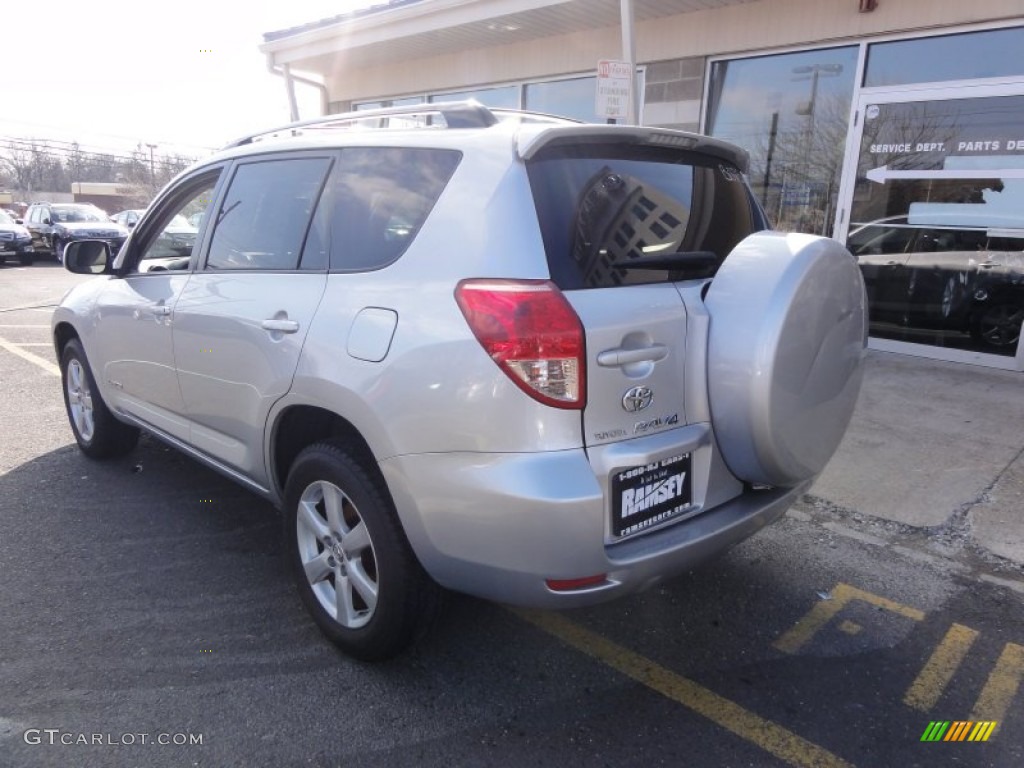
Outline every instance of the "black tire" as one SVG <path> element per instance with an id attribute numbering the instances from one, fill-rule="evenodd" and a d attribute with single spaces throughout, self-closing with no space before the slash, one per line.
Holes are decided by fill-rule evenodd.
<path id="1" fill-rule="evenodd" d="M 62 351 L 60 363 L 63 395 L 70 425 L 80 449 L 90 458 L 103 459 L 121 456 L 131 452 L 138 442 L 139 430 L 117 420 L 104 403 L 97 387 L 82 346 L 78 339 L 71 339 L 65 345 Z"/>
<path id="2" fill-rule="evenodd" d="M 346 654 L 365 661 L 382 661 L 398 655 L 429 629 L 440 608 L 441 591 L 420 566 L 402 530 L 387 490 L 345 449 L 333 443 L 317 443 L 303 450 L 290 468 L 285 491 L 285 538 L 288 548 L 287 559 L 302 600 L 325 635 Z"/>
<path id="3" fill-rule="evenodd" d="M 992 304 L 979 311 L 972 320 L 971 333 L 974 340 L 985 347 L 999 351 L 1016 348 L 1020 335 L 1022 322 L 1024 322 L 1024 303 L 1016 303 L 1004 301 Z"/>
<path id="4" fill-rule="evenodd" d="M 32 254 L 24 254 L 19 256 L 19 261 L 22 266 L 30 266 L 34 263 L 34 258 Z"/>

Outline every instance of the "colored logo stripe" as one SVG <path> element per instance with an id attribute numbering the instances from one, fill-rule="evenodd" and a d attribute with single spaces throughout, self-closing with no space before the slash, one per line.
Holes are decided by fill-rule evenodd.
<path id="1" fill-rule="evenodd" d="M 972 723 L 964 721 L 954 721 L 944 740 L 945 741 L 962 741 Z"/>
<path id="2" fill-rule="evenodd" d="M 990 721 L 986 722 L 979 722 L 968 738 L 969 741 L 987 741 L 994 729 L 997 723 L 996 721 Z"/>
<path id="3" fill-rule="evenodd" d="M 997 721 L 981 721 L 976 723 L 971 721 L 931 721 L 921 737 L 921 742 L 954 741 L 987 741 L 995 728 Z"/>
<path id="4" fill-rule="evenodd" d="M 950 725 L 949 721 L 932 721 L 922 736 L 920 741 L 940 741 Z"/>

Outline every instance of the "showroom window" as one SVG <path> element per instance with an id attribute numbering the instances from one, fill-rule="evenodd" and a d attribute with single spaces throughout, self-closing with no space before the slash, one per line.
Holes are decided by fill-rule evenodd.
<path id="1" fill-rule="evenodd" d="M 719 61 L 712 63 L 706 126 L 708 134 L 737 143 L 751 153 L 749 181 L 776 229 L 826 235 L 832 234 L 857 65 L 858 46 L 833 48 Z"/>
<path id="2" fill-rule="evenodd" d="M 455 101 L 473 99 L 488 107 L 504 109 L 522 109 L 558 115 L 592 123 L 605 123 L 605 118 L 595 115 L 596 97 L 596 76 L 583 76 L 538 82 L 510 84 L 454 91 L 432 93 L 425 96 L 415 96 L 353 103 L 352 110 L 362 110 L 427 102 Z M 642 93 L 642 74 L 640 87 Z"/>
<path id="3" fill-rule="evenodd" d="M 603 123 L 606 119 L 595 114 L 596 100 L 596 77 L 590 76 L 573 79 L 531 83 L 525 85 L 524 108 L 528 110 L 568 117 L 592 123 Z"/>
<path id="4" fill-rule="evenodd" d="M 866 87 L 890 86 L 914 83 L 976 79 L 1024 75 L 1024 27 L 1017 27 L 870 44 L 864 83 Z"/>
<path id="5" fill-rule="evenodd" d="M 429 100 L 433 102 L 458 101 L 473 99 L 488 107 L 496 108 L 519 109 L 519 87 L 511 85 L 491 88 L 484 88 L 442 93 L 432 95 Z"/>

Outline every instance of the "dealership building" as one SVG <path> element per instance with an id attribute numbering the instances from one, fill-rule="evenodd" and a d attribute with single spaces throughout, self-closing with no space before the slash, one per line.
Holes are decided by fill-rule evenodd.
<path id="1" fill-rule="evenodd" d="M 396 0 L 364 10 L 265 34 L 261 48 L 295 105 L 294 89 L 317 88 L 323 114 L 473 98 L 487 106 L 553 113 L 593 123 L 622 118 L 609 72 L 635 69 L 631 115 L 639 125 L 702 132 L 738 143 L 750 153 L 749 181 L 776 228 L 831 236 L 847 244 L 862 266 L 871 306 L 871 346 L 884 350 L 1014 370 L 1024 370 L 1024 22 L 1020 0 L 454 0 Z"/>

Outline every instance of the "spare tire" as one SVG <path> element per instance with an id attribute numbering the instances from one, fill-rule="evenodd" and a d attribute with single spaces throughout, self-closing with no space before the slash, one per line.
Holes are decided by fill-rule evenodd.
<path id="1" fill-rule="evenodd" d="M 837 448 L 850 420 L 859 393 L 867 334 L 867 300 L 860 271 L 852 255 L 835 240 L 809 235 L 762 232 L 743 239 L 723 262 L 704 299 L 710 316 L 708 359 L 708 383 L 712 424 L 723 458 L 734 475 L 748 483 L 788 487 L 812 478 L 821 472 Z"/>

